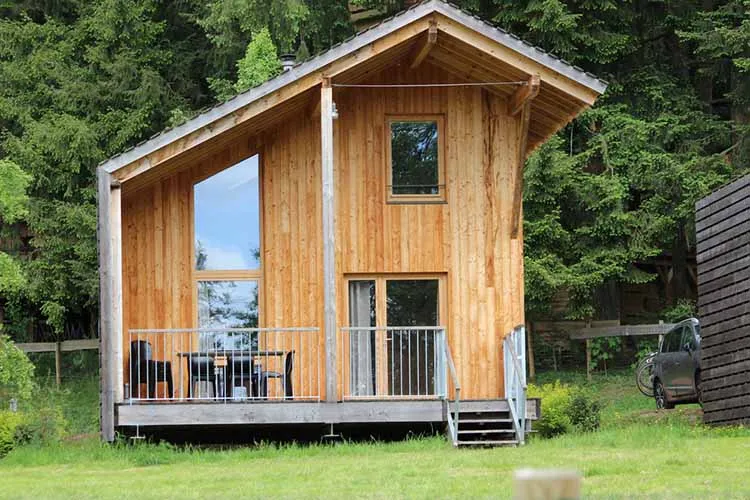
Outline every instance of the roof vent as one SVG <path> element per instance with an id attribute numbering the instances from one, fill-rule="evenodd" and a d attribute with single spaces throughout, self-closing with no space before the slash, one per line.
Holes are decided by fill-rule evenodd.
<path id="1" fill-rule="evenodd" d="M 295 66 L 296 62 L 296 54 L 287 53 L 289 54 L 284 54 L 280 56 L 281 66 L 284 73 L 290 70 Z"/>

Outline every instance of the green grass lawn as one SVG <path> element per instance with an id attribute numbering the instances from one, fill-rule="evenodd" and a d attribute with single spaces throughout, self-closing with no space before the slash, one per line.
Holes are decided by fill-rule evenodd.
<path id="1" fill-rule="evenodd" d="M 599 432 L 583 435 L 569 435 L 549 440 L 533 439 L 523 448 L 455 450 L 442 438 L 416 439 L 404 442 L 275 447 L 265 446 L 227 450 L 177 448 L 165 445 L 102 445 L 90 438 L 49 446 L 27 446 L 16 450 L 0 462 L 0 498 L 65 498 L 158 497 L 191 498 L 277 497 L 510 497 L 513 471 L 521 467 L 562 467 L 579 469 L 583 474 L 585 498 L 749 498 L 750 429 L 708 429 L 690 420 L 697 412 L 692 408 L 670 412 L 653 412 L 653 401 L 638 395 L 627 375 L 619 374 L 594 379 L 593 387 L 607 402 Z M 577 375 L 557 374 L 565 381 L 576 381 Z"/>

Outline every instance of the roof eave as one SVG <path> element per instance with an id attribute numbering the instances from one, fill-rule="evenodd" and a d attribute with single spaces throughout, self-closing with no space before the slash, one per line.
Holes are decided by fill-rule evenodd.
<path id="1" fill-rule="evenodd" d="M 438 13 L 475 31 L 599 94 L 606 90 L 607 84 L 594 76 L 570 65 L 564 61 L 549 54 L 477 18 L 442 0 L 427 0 L 395 15 L 322 53 L 305 62 L 298 64 L 290 70 L 219 105 L 174 128 L 164 131 L 118 155 L 101 163 L 98 168 L 111 174 L 141 159 L 262 98 L 302 78 L 323 70 L 327 66 L 345 55 L 363 48 L 379 39 L 427 16 Z"/>

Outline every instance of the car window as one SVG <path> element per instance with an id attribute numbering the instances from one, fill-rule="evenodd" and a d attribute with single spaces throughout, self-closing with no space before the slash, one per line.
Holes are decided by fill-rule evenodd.
<path id="1" fill-rule="evenodd" d="M 682 339 L 680 345 L 680 350 L 688 343 L 693 351 L 696 347 L 695 336 L 692 329 L 690 325 L 685 325 L 683 329 Z"/>
<path id="2" fill-rule="evenodd" d="M 679 327 L 669 331 L 664 338 L 662 344 L 662 348 L 661 352 L 673 352 L 677 350 L 681 336 L 681 327 Z"/>

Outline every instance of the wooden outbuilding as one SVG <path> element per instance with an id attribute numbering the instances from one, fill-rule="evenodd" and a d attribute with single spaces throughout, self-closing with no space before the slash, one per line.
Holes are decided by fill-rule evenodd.
<path id="1" fill-rule="evenodd" d="M 244 93 L 103 163 L 98 169 L 101 282 L 102 432 L 111 441 L 116 429 L 203 425 L 320 425 L 431 422 L 446 423 L 455 443 L 483 438 L 500 444 L 522 441 L 526 417 L 536 416 L 536 402 L 525 403 L 524 313 L 522 214 L 522 169 L 527 155 L 596 100 L 606 83 L 445 2 L 430 0 L 420 3 Z M 494 432 L 470 427 L 480 419 Z"/>
<path id="2" fill-rule="evenodd" d="M 698 305 L 701 334 L 701 393 L 705 422 L 711 424 L 750 424 L 750 175 L 745 175 L 696 202 L 696 222 L 698 277 Z"/>

